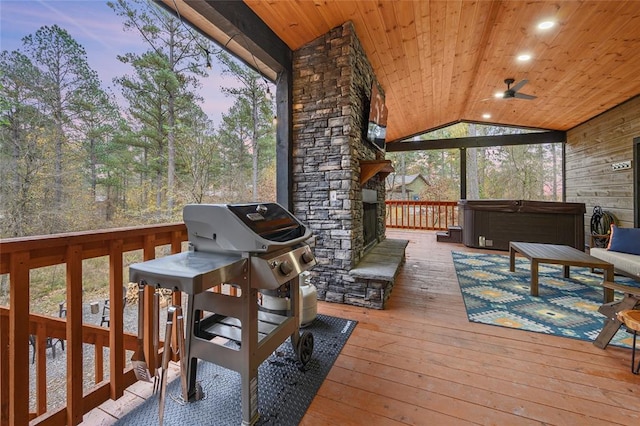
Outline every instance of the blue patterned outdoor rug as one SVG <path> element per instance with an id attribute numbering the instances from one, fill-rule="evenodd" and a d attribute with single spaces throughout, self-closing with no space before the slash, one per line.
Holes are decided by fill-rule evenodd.
<path id="1" fill-rule="evenodd" d="M 317 318 L 308 326 L 302 330 L 313 333 L 314 345 L 311 359 L 303 369 L 296 362 L 296 356 L 288 339 L 258 367 L 258 409 L 260 417 L 255 425 L 295 426 L 299 424 L 308 407 L 356 325 L 356 321 L 319 314 Z M 164 425 L 236 426 L 242 423 L 240 395 L 241 389 L 240 374 L 236 372 L 205 361 L 199 361 L 197 376 L 203 388 L 205 399 L 183 405 L 172 397 L 180 394 L 180 381 L 178 377 L 167 385 L 167 394 L 164 417 Z M 158 396 L 153 396 L 121 418 L 116 425 L 158 425 Z"/>
<path id="2" fill-rule="evenodd" d="M 539 297 L 530 296 L 530 260 L 517 256 L 515 272 L 509 272 L 509 256 L 498 254 L 466 253 L 453 251 L 452 255 L 459 283 L 466 307 L 468 317 L 470 321 L 591 341 L 595 340 L 602 328 L 605 317 L 597 311 L 603 301 L 602 274 L 591 273 L 589 268 L 570 267 L 570 278 L 563 278 L 562 267 L 558 265 L 539 264 Z M 632 347 L 632 336 L 622 326 L 610 343 L 619 346 Z M 615 276 L 615 282 L 622 284 L 639 287 L 640 283 L 625 277 Z M 616 298 L 622 295 L 616 292 Z"/>

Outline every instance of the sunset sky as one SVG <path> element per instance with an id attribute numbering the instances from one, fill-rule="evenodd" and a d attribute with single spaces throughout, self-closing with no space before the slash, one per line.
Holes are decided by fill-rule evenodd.
<path id="1" fill-rule="evenodd" d="M 0 50 L 15 50 L 20 48 L 22 38 L 37 31 L 42 26 L 56 24 L 67 31 L 80 44 L 85 48 L 90 66 L 98 73 L 104 87 L 114 87 L 113 77 L 132 74 L 132 68 L 118 61 L 116 56 L 130 52 L 140 53 L 148 49 L 136 32 L 124 32 L 122 21 L 107 4 L 106 0 L 0 0 Z M 222 113 L 227 111 L 232 104 L 231 100 L 223 95 L 220 90 L 221 86 L 235 86 L 235 80 L 221 75 L 220 67 L 215 62 L 209 76 L 202 80 L 201 96 L 206 100 L 202 108 L 216 124 L 220 123 Z M 112 90 L 116 95 L 118 90 Z"/>

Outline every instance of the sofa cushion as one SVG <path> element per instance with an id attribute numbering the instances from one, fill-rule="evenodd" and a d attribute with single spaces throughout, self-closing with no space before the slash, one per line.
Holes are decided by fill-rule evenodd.
<path id="1" fill-rule="evenodd" d="M 620 228 L 612 224 L 611 227 L 611 235 L 607 249 L 611 251 L 640 255 L 640 228 Z"/>
<path id="2" fill-rule="evenodd" d="M 640 277 L 640 256 L 631 254 L 611 251 L 604 248 L 590 248 L 590 255 L 613 264 L 616 270 L 624 273 L 629 276 L 636 277 Z"/>

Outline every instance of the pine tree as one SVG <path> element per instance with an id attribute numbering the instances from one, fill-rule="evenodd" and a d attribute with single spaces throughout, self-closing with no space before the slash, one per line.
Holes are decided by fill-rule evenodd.
<path id="1" fill-rule="evenodd" d="M 238 82 L 240 87 L 232 87 L 222 88 L 223 92 L 234 98 L 235 102 L 225 123 L 227 134 L 230 129 L 228 125 L 234 121 L 238 123 L 238 129 L 239 143 L 248 143 L 252 161 L 251 171 L 252 193 L 252 201 L 258 201 L 259 191 L 260 170 L 265 168 L 274 158 L 275 141 L 273 123 L 274 112 L 272 103 L 268 96 L 268 87 L 263 78 L 255 71 L 239 64 L 228 55 L 221 52 L 218 56 L 225 69 L 222 73 L 232 75 Z"/>
<path id="2" fill-rule="evenodd" d="M 156 205 L 159 209 L 163 198 L 166 198 L 166 209 L 168 214 L 172 213 L 174 206 L 176 162 L 176 128 L 179 124 L 178 106 L 187 97 L 194 99 L 193 92 L 199 85 L 197 78 L 207 75 L 202 66 L 203 59 L 209 52 L 208 41 L 198 34 L 192 31 L 176 17 L 151 2 L 118 0 L 107 4 L 119 15 L 124 18 L 124 29 L 137 32 L 151 49 L 142 55 L 131 53 L 118 57 L 121 61 L 132 65 L 136 71 L 136 77 L 124 78 L 119 81 L 129 92 L 129 101 L 135 96 L 148 96 L 147 104 L 153 103 L 154 124 L 150 126 L 150 117 L 144 117 L 146 110 L 136 110 L 136 105 L 131 105 L 132 113 L 142 119 L 143 130 L 154 142 L 157 149 L 152 160 L 154 168 L 162 167 L 167 172 L 163 174 L 156 168 L 155 180 L 156 188 Z"/>
<path id="3" fill-rule="evenodd" d="M 86 51 L 68 32 L 56 25 L 42 27 L 34 33 L 23 38 L 23 44 L 27 55 L 40 73 L 39 85 L 37 89 L 38 101 L 42 108 L 44 114 L 48 115 L 54 124 L 53 133 L 54 144 L 53 203 L 53 211 L 62 211 L 65 151 L 71 138 L 72 124 L 81 110 L 78 104 L 80 100 L 87 98 L 89 93 L 94 90 L 97 85 L 97 74 L 88 66 Z"/>
<path id="4" fill-rule="evenodd" d="M 0 221 L 3 237 L 14 237 L 27 235 L 37 230 L 37 216 L 33 214 L 39 202 L 38 192 L 35 188 L 43 186 L 43 178 L 41 172 L 45 165 L 46 154 L 44 145 L 53 123 L 37 109 L 36 89 L 40 76 L 39 71 L 24 54 L 16 51 L 11 52 L 5 51 L 0 56 L 0 73 L 1 79 L 0 98 L 2 102 L 0 133 L 0 168 L 3 172 L 3 177 L 0 181 L 0 198 L 2 202 L 0 206 Z"/>

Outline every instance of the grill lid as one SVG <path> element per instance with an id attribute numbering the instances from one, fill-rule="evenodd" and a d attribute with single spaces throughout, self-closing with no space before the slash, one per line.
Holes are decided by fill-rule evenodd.
<path id="1" fill-rule="evenodd" d="M 185 206 L 183 210 L 183 218 L 188 230 L 189 241 L 196 251 L 217 252 L 266 252 L 280 248 L 292 246 L 309 238 L 312 234 L 301 222 L 279 204 L 275 203 L 252 203 L 250 204 L 190 204 Z"/>

